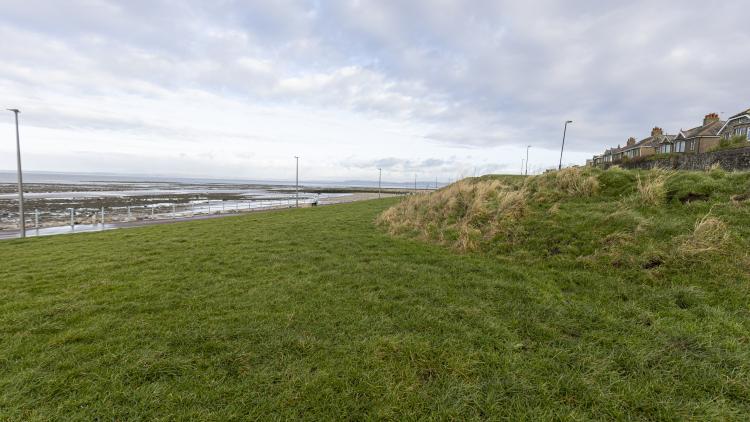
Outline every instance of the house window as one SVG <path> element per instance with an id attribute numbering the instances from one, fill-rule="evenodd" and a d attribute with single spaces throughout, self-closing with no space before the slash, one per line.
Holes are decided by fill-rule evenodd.
<path id="1" fill-rule="evenodd" d="M 681 153 L 685 152 L 685 142 L 683 141 L 679 141 L 675 143 L 675 152 Z"/>

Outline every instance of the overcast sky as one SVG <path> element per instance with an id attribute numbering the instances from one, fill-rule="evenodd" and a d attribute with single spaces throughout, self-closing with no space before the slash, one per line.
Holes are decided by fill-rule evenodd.
<path id="1" fill-rule="evenodd" d="M 531 170 L 539 171 L 557 164 L 564 120 L 571 119 L 563 163 L 580 163 L 606 147 L 624 143 L 629 136 L 646 137 L 655 124 L 672 133 L 699 125 L 707 112 L 724 112 L 725 117 L 750 107 L 750 9 L 746 0 L 614 1 L 449 1 L 445 0 L 315 1 L 0 0 L 0 105 L 21 108 L 21 137 L 26 170 L 134 173 L 285 180 L 294 177 L 294 155 L 300 155 L 303 180 L 373 179 L 381 166 L 386 180 L 455 178 L 463 174 L 519 172 L 527 144 L 531 146 Z M 0 169 L 15 169 L 12 113 L 0 120 Z"/>

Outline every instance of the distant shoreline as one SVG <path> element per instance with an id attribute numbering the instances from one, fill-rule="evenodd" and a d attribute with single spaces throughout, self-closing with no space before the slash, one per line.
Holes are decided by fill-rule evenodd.
<path id="1" fill-rule="evenodd" d="M 266 188 L 295 186 L 295 180 L 268 180 L 198 177 L 102 173 L 83 173 L 24 171 L 24 183 L 29 184 L 37 183 L 54 184 L 128 184 L 139 183 L 162 184 L 166 183 L 177 184 L 224 185 L 245 185 Z M 378 180 L 349 180 L 333 181 L 300 179 L 300 185 L 309 188 L 378 188 Z M 389 188 L 407 190 L 413 190 L 414 181 L 403 182 L 381 181 L 382 189 Z M 0 185 L 16 183 L 16 172 L 9 170 L 0 170 Z M 433 180 L 421 181 L 417 180 L 417 189 L 432 188 L 436 185 Z M 437 184 L 440 188 L 446 184 Z"/>

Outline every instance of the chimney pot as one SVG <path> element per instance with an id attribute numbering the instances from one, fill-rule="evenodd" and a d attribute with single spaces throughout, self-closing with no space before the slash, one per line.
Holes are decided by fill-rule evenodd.
<path id="1" fill-rule="evenodd" d="M 716 122 L 720 120 L 719 115 L 716 113 L 710 113 L 705 116 L 704 119 L 703 125 L 705 126 L 711 123 Z"/>

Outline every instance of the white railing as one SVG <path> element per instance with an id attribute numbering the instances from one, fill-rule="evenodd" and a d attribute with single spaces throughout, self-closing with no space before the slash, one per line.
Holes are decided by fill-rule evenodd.
<path id="1" fill-rule="evenodd" d="M 25 224 L 28 236 L 80 231 L 93 231 L 126 226 L 132 223 L 136 226 L 138 222 L 146 224 L 151 221 L 158 221 L 178 219 L 188 219 L 203 216 L 243 213 L 254 211 L 295 207 L 297 203 L 295 197 L 279 198 L 240 200 L 198 200 L 185 203 L 166 203 L 94 208 L 89 207 L 69 208 L 54 210 L 33 210 L 25 213 Z M 18 230 L 17 213 L 15 217 L 5 218 L 5 230 L 0 230 L 0 235 L 4 232 L 14 232 Z M 299 207 L 308 206 L 319 201 L 314 197 L 301 197 L 299 199 Z"/>

